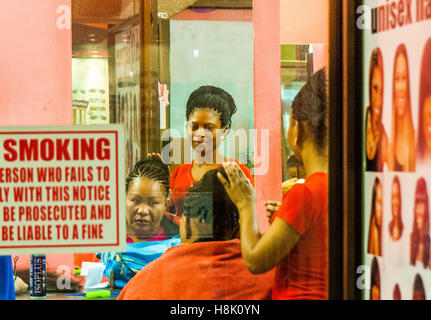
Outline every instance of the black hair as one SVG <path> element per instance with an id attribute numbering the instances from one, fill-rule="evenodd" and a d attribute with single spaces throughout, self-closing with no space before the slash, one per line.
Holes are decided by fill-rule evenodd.
<path id="1" fill-rule="evenodd" d="M 231 240 L 237 236 L 239 229 L 239 214 L 237 208 L 231 200 L 217 176 L 217 173 L 221 173 L 227 181 L 228 179 L 226 173 L 223 167 L 218 168 L 220 169 L 208 171 L 201 180 L 196 183 L 189 189 L 189 193 L 185 196 L 184 205 L 184 210 L 183 215 L 187 218 L 197 217 L 200 220 L 212 221 L 213 227 L 213 234 L 205 239 L 200 239 L 200 241 L 208 241 L 212 240 L 219 241 Z"/>
<path id="2" fill-rule="evenodd" d="M 327 143 L 328 115 L 327 79 L 326 74 L 326 68 L 322 68 L 310 77 L 308 81 L 296 96 L 292 104 L 292 118 L 300 123 L 306 123 L 311 131 L 315 145 L 322 151 L 326 148 Z"/>
<path id="3" fill-rule="evenodd" d="M 169 195 L 170 183 L 170 174 L 168 166 L 157 156 L 149 156 L 144 159 L 137 162 L 134 166 L 132 170 L 128 175 L 126 179 L 126 192 L 128 192 L 132 181 L 138 178 L 143 177 L 160 182 L 165 188 L 166 195 Z"/>
<path id="4" fill-rule="evenodd" d="M 136 179 L 143 177 L 160 182 L 165 190 L 165 194 L 167 198 L 169 197 L 170 185 L 170 172 L 168 166 L 157 156 L 149 156 L 144 159 L 137 162 L 130 173 L 128 175 L 126 179 L 126 194 L 129 189 L 132 182 Z M 164 214 L 160 225 L 164 228 L 164 232 L 166 236 L 171 237 L 177 235 L 179 232 L 179 227 L 168 219 Z"/>
<path id="5" fill-rule="evenodd" d="M 186 111 L 186 118 L 189 119 L 190 114 L 194 112 L 196 108 L 197 109 L 206 108 L 212 109 L 217 112 L 220 116 L 221 126 L 230 129 L 231 127 L 231 120 L 232 116 L 236 113 L 237 109 L 234 100 L 230 94 L 224 90 L 220 88 L 212 86 L 203 86 L 191 93 L 187 102 Z"/>

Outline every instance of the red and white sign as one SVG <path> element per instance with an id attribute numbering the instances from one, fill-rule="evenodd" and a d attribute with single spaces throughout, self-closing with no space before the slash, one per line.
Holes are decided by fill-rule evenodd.
<path id="1" fill-rule="evenodd" d="M 103 127 L 93 126 L 11 127 L 0 127 L 0 255 L 23 253 L 37 253 L 119 251 L 124 251 L 126 242 L 125 225 L 124 129 L 122 125 L 104 125 Z"/>

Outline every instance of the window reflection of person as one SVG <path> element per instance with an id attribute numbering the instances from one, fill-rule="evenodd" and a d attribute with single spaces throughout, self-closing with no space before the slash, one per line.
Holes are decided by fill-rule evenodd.
<path id="1" fill-rule="evenodd" d="M 430 70 L 431 66 L 431 37 L 426 43 L 423 55 L 421 67 L 420 89 L 419 96 L 419 111 L 417 153 L 417 161 L 431 166 L 431 74 Z"/>
<path id="2" fill-rule="evenodd" d="M 381 285 L 380 280 L 380 274 L 378 262 L 376 258 L 374 257 L 371 268 L 371 291 L 370 300 L 380 300 L 381 298 L 380 289 Z"/>
<path id="3" fill-rule="evenodd" d="M 393 181 L 392 188 L 392 195 L 391 199 L 392 209 L 392 219 L 389 224 L 389 231 L 392 241 L 397 241 L 401 238 L 403 230 L 403 226 L 401 209 L 402 207 L 400 182 L 398 176 L 395 176 Z"/>
<path id="4" fill-rule="evenodd" d="M 390 167 L 392 171 L 396 171 L 411 172 L 415 171 L 415 134 L 412 119 L 410 97 L 409 67 L 408 62 L 407 50 L 405 44 L 400 44 L 396 51 L 394 63 L 393 88 L 392 124 L 391 146 Z"/>
<path id="5" fill-rule="evenodd" d="M 382 255 L 381 234 L 382 227 L 383 205 L 383 193 L 382 186 L 380 181 L 377 177 L 374 183 L 372 196 L 371 213 L 369 229 L 368 240 L 368 253 L 373 255 L 380 256 Z"/>
<path id="6" fill-rule="evenodd" d="M 207 172 L 217 169 L 222 166 L 222 163 L 229 160 L 221 152 L 219 146 L 226 138 L 230 131 L 232 124 L 232 116 L 236 113 L 237 108 L 233 98 L 228 92 L 220 88 L 212 86 L 201 86 L 190 94 L 186 107 L 187 129 L 187 138 L 191 144 L 193 151 L 194 159 L 191 164 L 185 164 L 177 166 L 173 171 L 170 185 L 172 193 L 171 196 L 175 207 L 175 211 L 178 216 L 182 216 L 184 201 L 184 197 L 187 193 L 189 188 L 203 177 Z M 254 179 L 249 168 L 244 164 L 240 164 L 237 160 L 233 160 L 237 162 L 251 182 L 254 186 Z"/>
<path id="7" fill-rule="evenodd" d="M 384 83 L 383 60 L 381 52 L 379 48 L 373 50 L 370 63 L 369 86 L 369 97 L 370 105 L 366 111 L 366 144 L 367 158 L 366 167 L 367 171 L 382 171 L 384 162 L 387 162 L 388 137 L 382 123 L 384 88 Z"/>
<path id="8" fill-rule="evenodd" d="M 413 300 L 426 300 L 425 292 L 423 282 L 421 276 L 418 274 L 417 274 L 414 281 L 413 296 Z"/>
<path id="9" fill-rule="evenodd" d="M 410 265 L 416 265 L 416 261 L 419 261 L 423 263 L 424 268 L 427 268 L 429 263 L 430 244 L 429 227 L 429 203 L 426 184 L 424 178 L 420 178 L 417 183 L 416 188 L 414 211 L 413 232 L 412 230 L 411 238 Z"/>

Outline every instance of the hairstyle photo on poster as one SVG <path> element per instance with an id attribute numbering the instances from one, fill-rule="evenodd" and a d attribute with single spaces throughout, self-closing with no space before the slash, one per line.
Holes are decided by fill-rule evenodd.
<path id="1" fill-rule="evenodd" d="M 366 111 L 366 154 L 367 158 L 366 163 L 366 171 L 383 171 L 383 166 L 386 161 L 387 164 L 387 152 L 389 140 L 382 122 L 384 93 L 384 74 L 383 59 L 381 51 L 379 48 L 375 48 L 372 53 L 369 71 L 369 96 L 370 104 Z"/>
<path id="2" fill-rule="evenodd" d="M 371 212 L 370 217 L 368 240 L 368 253 L 374 255 L 378 256 L 382 256 L 382 231 L 383 209 L 383 191 L 381 182 L 379 178 L 376 178 L 374 184 L 372 192 Z"/>
<path id="3" fill-rule="evenodd" d="M 391 138 L 393 151 L 391 155 L 391 169 L 395 171 L 410 172 L 415 171 L 415 133 L 413 125 L 411 108 L 410 85 L 410 76 L 407 49 L 404 44 L 400 44 L 396 51 L 394 60 L 392 110 L 392 134 Z"/>
<path id="4" fill-rule="evenodd" d="M 414 281 L 413 290 L 413 296 L 412 300 L 426 300 L 426 298 L 424 286 L 421 276 L 418 274 L 417 274 Z"/>
<path id="5" fill-rule="evenodd" d="M 375 257 L 378 262 L 380 285 L 380 298 L 389 300 L 426 298 L 425 292 L 431 290 L 431 253 L 429 212 L 430 208 L 431 164 L 431 16 L 431 1 L 364 0 L 362 4 L 370 10 L 363 15 L 370 21 L 362 30 L 362 118 L 364 187 L 363 192 L 363 265 L 371 266 Z M 369 299 L 373 297 L 368 289 L 363 291 L 363 299 Z"/>
<path id="6" fill-rule="evenodd" d="M 418 262 L 422 263 L 424 268 L 428 268 L 429 266 L 430 247 L 429 222 L 429 203 L 426 183 L 424 178 L 420 178 L 417 182 L 416 187 L 414 207 L 414 212 L 413 229 L 411 235 L 410 263 L 414 266 Z"/>
<path id="7" fill-rule="evenodd" d="M 370 300 L 380 300 L 381 298 L 381 281 L 379 265 L 377 259 L 378 258 L 373 258 L 373 259 L 371 267 L 371 285 Z"/>
<path id="8" fill-rule="evenodd" d="M 402 296 L 400 288 L 398 284 L 396 284 L 393 291 L 393 300 L 402 300 Z"/>
<path id="9" fill-rule="evenodd" d="M 418 129 L 417 152 L 417 161 L 420 166 L 426 168 L 431 168 L 431 71 L 431 38 L 429 38 L 425 46 L 423 53 L 421 65 L 420 83 L 419 92 L 419 110 Z"/>

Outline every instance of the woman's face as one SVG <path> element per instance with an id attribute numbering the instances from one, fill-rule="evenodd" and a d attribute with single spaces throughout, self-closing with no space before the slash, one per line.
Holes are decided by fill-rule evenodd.
<path id="1" fill-rule="evenodd" d="M 418 202 L 415 207 L 415 214 L 416 224 L 419 231 L 422 231 L 424 227 L 425 223 L 425 203 L 423 202 Z"/>
<path id="2" fill-rule="evenodd" d="M 395 72 L 395 103 L 397 115 L 400 117 L 404 116 L 405 112 L 406 112 L 408 95 L 407 96 L 408 90 L 408 77 L 407 62 L 406 58 L 404 54 L 399 54 L 396 59 L 395 68 L 394 74 Z"/>
<path id="3" fill-rule="evenodd" d="M 371 289 L 371 300 L 380 300 L 380 290 L 378 286 L 374 285 L 373 285 Z"/>
<path id="4" fill-rule="evenodd" d="M 381 184 L 378 184 L 376 190 L 376 195 L 375 212 L 376 222 L 378 226 L 381 226 L 382 221 L 383 207 L 383 193 Z"/>
<path id="5" fill-rule="evenodd" d="M 204 108 L 200 109 L 197 109 L 190 114 L 188 121 L 187 128 L 187 132 L 188 136 L 192 139 L 192 146 L 195 150 L 199 145 L 199 148 L 209 148 L 209 150 L 215 150 L 218 146 L 220 144 L 222 133 L 220 130 L 222 130 L 220 117 L 218 113 L 212 109 L 208 108 Z"/>
<path id="6" fill-rule="evenodd" d="M 377 131 L 380 127 L 382 117 L 383 101 L 383 81 L 382 74 L 379 67 L 375 66 L 373 74 L 371 81 L 371 112 L 373 129 Z"/>
<path id="7" fill-rule="evenodd" d="M 126 205 L 126 220 L 131 232 L 140 239 L 145 240 L 152 238 L 159 232 L 162 219 L 165 211 L 166 203 L 166 196 L 163 185 L 160 182 L 143 177 L 141 177 L 132 181 L 127 194 Z"/>
<path id="8" fill-rule="evenodd" d="M 425 101 L 424 103 L 423 112 L 423 134 L 425 138 L 425 142 L 426 148 L 427 149 L 431 151 L 431 95 L 429 95 Z"/>
<path id="9" fill-rule="evenodd" d="M 401 211 L 400 204 L 400 188 L 398 183 L 396 182 L 394 182 L 392 186 L 392 215 L 394 219 L 397 219 L 400 215 L 400 209 Z"/>

